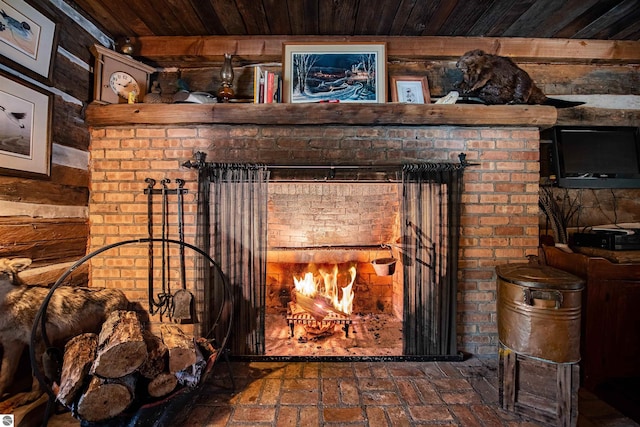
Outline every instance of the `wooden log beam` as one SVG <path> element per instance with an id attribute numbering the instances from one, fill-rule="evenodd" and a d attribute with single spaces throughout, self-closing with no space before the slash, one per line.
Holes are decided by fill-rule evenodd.
<path id="1" fill-rule="evenodd" d="M 555 124 L 557 113 L 554 107 L 533 105 L 500 105 L 492 106 L 461 104 L 448 105 L 434 104 L 335 104 L 221 104 L 200 105 L 192 104 L 134 104 L 102 105 L 93 103 L 87 109 L 87 121 L 94 127 L 126 125 L 240 124 L 281 125 L 312 125 L 327 124 L 350 125 L 455 125 L 483 126 L 485 125 L 546 127 Z"/>
<path id="2" fill-rule="evenodd" d="M 508 56 L 518 61 L 548 61 L 593 63 L 593 62 L 640 63 L 640 42 L 633 41 L 577 39 L 502 38 L 488 37 L 444 37 L 430 36 L 410 37 L 394 36 L 390 37 L 378 36 L 264 36 L 196 36 L 174 37 L 147 36 L 135 38 L 133 42 L 139 47 L 139 59 L 152 62 L 163 66 L 200 67 L 207 63 L 212 64 L 222 62 L 224 52 L 234 54 L 237 64 L 257 62 L 282 62 L 283 44 L 293 42 L 320 43 L 333 43 L 386 42 L 388 60 L 409 59 L 456 59 L 470 49 L 482 49 L 490 53 Z"/>

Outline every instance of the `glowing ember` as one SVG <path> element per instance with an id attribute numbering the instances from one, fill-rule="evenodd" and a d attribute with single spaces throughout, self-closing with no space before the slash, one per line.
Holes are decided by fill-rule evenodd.
<path id="1" fill-rule="evenodd" d="M 305 273 L 304 277 L 299 279 L 294 276 L 295 291 L 300 294 L 309 297 L 315 298 L 318 304 L 325 300 L 332 305 L 333 310 L 348 315 L 352 314 L 354 295 L 353 286 L 356 276 L 356 270 L 355 266 L 349 267 L 350 281 L 349 285 L 342 287 L 338 287 L 338 266 L 335 264 L 331 271 L 319 270 L 319 275 L 315 276 L 310 272 Z"/>

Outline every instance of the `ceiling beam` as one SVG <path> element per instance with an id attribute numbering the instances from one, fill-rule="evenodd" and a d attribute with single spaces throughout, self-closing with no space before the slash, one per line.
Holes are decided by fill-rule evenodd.
<path id="1" fill-rule="evenodd" d="M 134 42 L 138 49 L 137 56 L 162 66 L 203 66 L 209 63 L 221 63 L 224 52 L 233 54 L 237 63 L 268 62 L 281 62 L 283 44 L 289 42 L 334 43 L 386 42 L 388 60 L 425 59 L 455 59 L 472 49 L 481 49 L 489 53 L 510 57 L 518 61 L 526 61 L 539 62 L 544 61 L 593 63 L 597 62 L 610 63 L 640 63 L 640 41 L 568 39 L 457 37 L 418 36 L 414 37 L 393 36 L 389 37 L 379 36 L 188 36 L 173 36 L 167 37 L 145 36 L 136 38 Z"/>

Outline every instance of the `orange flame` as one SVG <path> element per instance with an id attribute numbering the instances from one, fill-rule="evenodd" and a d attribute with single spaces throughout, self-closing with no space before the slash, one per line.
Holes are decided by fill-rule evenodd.
<path id="1" fill-rule="evenodd" d="M 333 269 L 330 271 L 319 269 L 319 277 L 315 277 L 312 272 L 306 272 L 303 278 L 299 279 L 294 276 L 295 291 L 303 295 L 311 297 L 318 295 L 329 300 L 335 310 L 348 315 L 352 313 L 354 296 L 353 286 L 356 276 L 356 269 L 354 265 L 348 269 L 351 277 L 349 285 L 342 287 L 338 287 L 338 266 L 334 265 Z"/>

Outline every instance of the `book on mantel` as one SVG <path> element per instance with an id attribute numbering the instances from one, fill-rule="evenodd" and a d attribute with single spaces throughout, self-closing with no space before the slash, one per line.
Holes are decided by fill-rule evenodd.
<path id="1" fill-rule="evenodd" d="M 277 103 L 281 102 L 281 83 L 282 81 L 279 74 L 264 68 L 264 67 L 257 65 L 254 68 L 254 103 Z"/>

